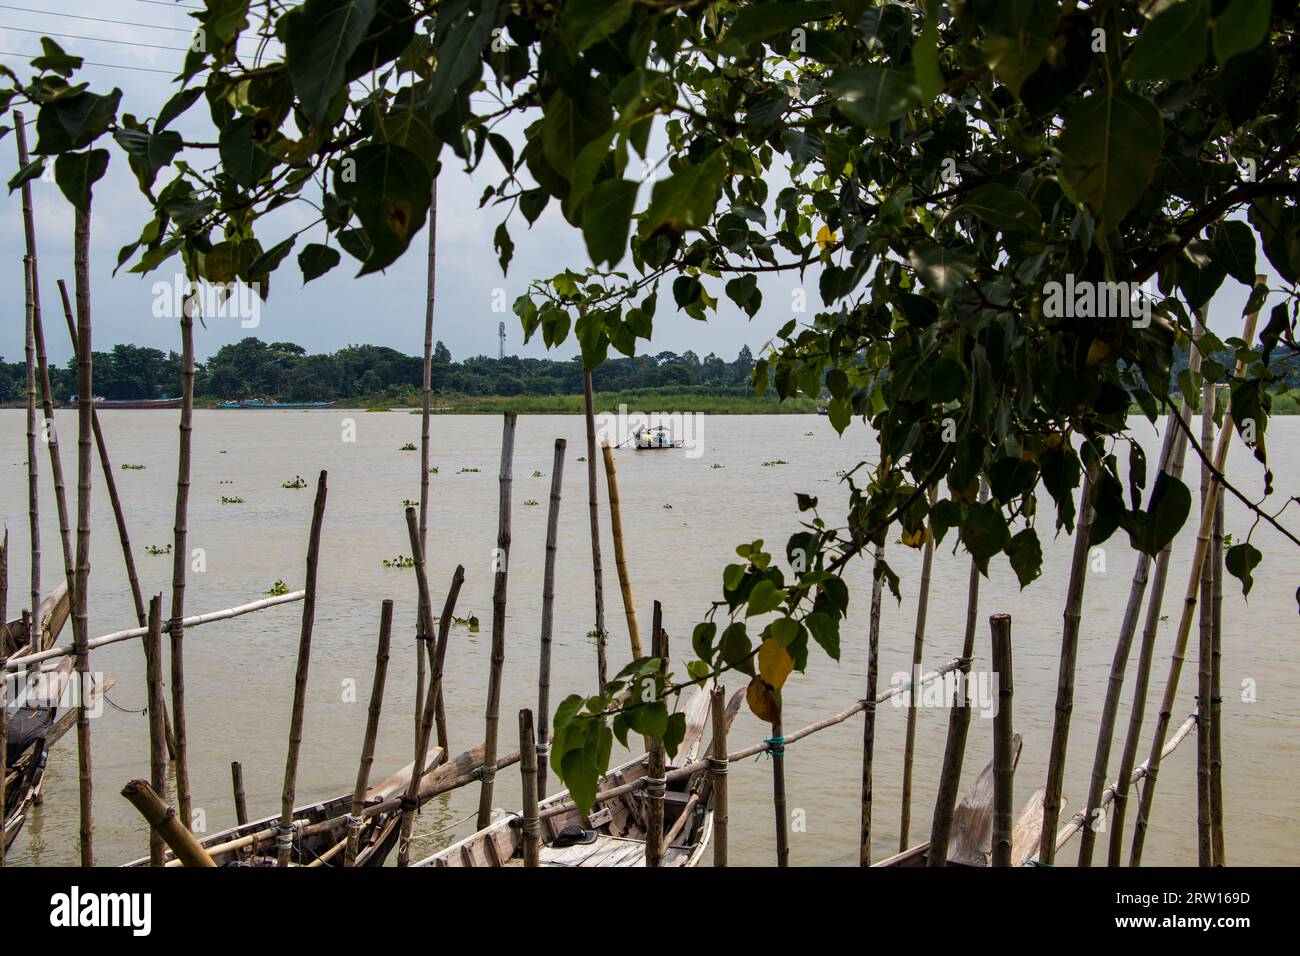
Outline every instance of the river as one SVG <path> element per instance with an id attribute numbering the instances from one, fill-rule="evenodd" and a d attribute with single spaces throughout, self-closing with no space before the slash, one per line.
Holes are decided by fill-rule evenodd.
<path id="1" fill-rule="evenodd" d="M 384 567 L 383 560 L 410 553 L 402 501 L 419 497 L 419 452 L 418 415 L 333 409 L 310 412 L 196 411 L 188 545 L 201 551 L 203 569 L 189 575 L 187 615 L 255 601 L 278 580 L 300 588 L 316 475 L 327 468 L 329 484 L 304 741 L 297 790 L 300 804 L 351 790 L 360 749 L 382 599 L 396 601 L 393 654 L 372 781 L 412 759 L 416 592 L 414 571 Z M 721 571 L 739 544 L 761 537 L 779 555 L 798 522 L 794 492 L 818 494 L 826 517 L 839 519 L 845 492 L 834 476 L 874 452 L 874 440 L 859 422 L 840 439 L 824 417 L 710 415 L 702 422 L 702 454 L 617 452 L 629 562 L 646 645 L 653 599 L 661 601 L 678 669 L 688 655 L 690 630 L 721 592 Z M 1223 657 L 1226 850 L 1231 863 L 1296 864 L 1300 837 L 1295 795 L 1300 789 L 1300 683 L 1294 550 L 1278 534 L 1262 526 L 1253 540 L 1266 553 L 1247 604 L 1235 579 L 1225 581 Z M 210 833 L 234 824 L 229 763 L 242 761 L 251 815 L 279 812 L 301 605 L 294 604 L 191 630 L 186 640 L 187 703 L 196 826 Z M 516 710 L 535 706 L 545 530 L 554 438 L 568 439 L 558 557 L 552 704 L 571 692 L 590 693 L 595 680 L 594 621 L 582 418 L 577 416 L 520 417 L 514 464 L 513 524 L 500 749 L 516 749 Z M 434 418 L 428 552 L 436 610 L 458 562 L 467 570 L 457 614 L 479 616 L 481 632 L 455 627 L 447 657 L 446 697 L 453 753 L 482 740 L 489 661 L 493 550 L 496 542 L 500 419 L 489 415 Z M 976 669 L 989 667 L 988 614 L 1012 614 L 1015 667 L 1015 725 L 1025 742 L 1015 780 L 1017 810 L 1043 782 L 1052 723 L 1070 539 L 1052 539 L 1043 501 L 1044 576 L 1021 592 L 1005 558 L 995 558 L 981 589 Z M 149 776 L 142 654 L 134 641 L 94 652 L 91 666 L 120 680 L 93 728 L 95 861 L 112 865 L 147 853 L 146 824 L 118 793 L 130 778 Z M 856 864 L 862 724 L 859 716 L 789 747 L 786 760 L 793 865 Z M 169 589 L 172 558 L 144 552 L 171 543 L 178 412 L 105 410 L 100 414 L 147 596 Z M 1106 678 L 1135 560 L 1122 532 L 1105 544 L 1104 569 L 1090 574 L 1085 595 L 1063 821 L 1085 801 Z M 847 572 L 853 597 L 838 664 L 813 646 L 807 675 L 793 675 L 784 690 L 786 732 L 850 705 L 865 689 L 869 562 L 859 560 Z M 14 865 L 76 864 L 78 860 L 75 731 L 51 753 L 44 800 L 9 853 Z M 1164 764 L 1144 863 L 1195 864 L 1195 739 L 1191 736 Z M 136 624 L 107 494 L 95 468 L 89 632 L 96 636 Z M 11 542 L 9 613 L 25 604 L 28 570 L 24 411 L 0 410 L 0 499 Z M 731 769 L 731 862 L 758 866 L 775 862 L 769 759 Z M 927 668 L 960 651 L 969 564 L 948 537 L 936 552 L 925 651 Z M 897 850 L 905 710 L 886 705 L 876 726 L 874 858 Z M 885 596 L 880 684 L 908 668 L 921 554 L 891 541 L 887 557 L 904 582 L 902 605 Z M 927 838 L 948 713 L 933 706 L 919 710 L 911 843 Z M 1144 760 L 1166 674 L 1195 534 L 1192 519 L 1176 541 L 1140 758 Z M 479 794 L 470 786 L 427 805 L 416 823 L 419 856 L 468 834 Z M 1300 417 L 1270 422 L 1269 442 L 1279 501 L 1300 492 Z M 601 477 L 606 607 L 612 673 L 629 658 Z M 63 575 L 48 459 L 41 448 L 43 577 L 47 587 Z M 992 755 L 992 720 L 976 717 L 970 728 L 965 784 Z M 1234 441 L 1228 473 L 1246 495 L 1259 495 L 1263 476 L 1246 449 Z M 58 412 L 69 484 L 75 488 L 75 412 Z M 733 749 L 767 737 L 767 728 L 744 710 L 731 731 Z M 1195 628 L 1174 723 L 1195 707 Z M 494 805 L 517 810 L 520 775 L 512 768 L 498 775 Z M 1228 498 L 1226 530 L 1241 541 L 1251 520 L 1243 505 Z M 1136 432 L 1155 470 L 1158 431 L 1142 422 Z M 1197 498 L 1198 466 L 1190 451 L 1186 481 Z M 1127 727 L 1133 662 L 1117 726 Z M 1059 862 L 1073 863 L 1078 843 L 1069 844 Z M 281 488 L 301 474 L 305 489 Z"/>

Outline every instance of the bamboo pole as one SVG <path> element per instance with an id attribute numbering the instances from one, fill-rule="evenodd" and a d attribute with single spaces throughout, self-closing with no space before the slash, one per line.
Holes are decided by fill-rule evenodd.
<path id="1" fill-rule="evenodd" d="M 968 696 L 968 676 L 972 665 L 978 620 L 978 600 L 981 575 L 977 564 L 973 558 L 970 564 L 966 620 L 961 658 L 963 663 L 957 674 L 957 685 L 950 713 L 944 754 L 932 820 L 930 840 L 931 849 L 927 856 L 927 865 L 931 867 L 945 867 L 962 771 L 971 715 L 971 708 Z M 986 500 L 988 496 L 987 484 L 982 483 L 981 498 Z"/>
<path id="2" fill-rule="evenodd" d="M 304 600 L 305 592 L 300 590 L 284 595 L 260 600 L 228 609 L 188 617 L 182 622 L 187 629 L 218 621 L 231 619 L 249 613 L 284 604 Z M 0 664 L 0 671 L 19 671 L 41 662 L 75 653 L 75 649 L 67 646 L 60 646 L 40 652 L 11 657 Z M 147 627 L 122 630 L 92 639 L 88 642 L 88 650 L 94 650 L 105 646 L 146 637 L 148 631 Z M 170 629 L 171 621 L 163 626 L 164 633 Z"/>
<path id="3" fill-rule="evenodd" d="M 345 867 L 353 867 L 358 851 L 361 831 L 363 823 L 361 816 L 373 761 L 388 666 L 393 606 L 392 600 L 384 600 L 381 607 L 381 619 L 377 652 L 360 763 L 358 769 L 353 795 L 351 813 L 347 821 L 347 842 L 344 863 Z"/>
<path id="4" fill-rule="evenodd" d="M 3 531 L 3 539 L 0 543 L 0 627 L 7 623 L 8 581 L 9 546 L 9 532 L 6 524 Z"/>
<path id="5" fill-rule="evenodd" d="M 21 187 L 21 194 L 25 247 L 29 264 L 32 302 L 31 329 L 44 422 L 43 437 L 49 451 L 65 577 L 70 592 L 75 593 L 75 567 L 66 492 L 54 412 L 53 397 L 45 348 L 39 285 L 39 275 L 31 185 L 28 179 Z M 20 170 L 30 162 L 27 145 L 25 123 L 21 112 L 15 111 L 15 136 Z M 33 614 L 37 606 L 33 603 Z"/>
<path id="6" fill-rule="evenodd" d="M 143 629 L 147 624 L 147 614 L 123 509 L 97 411 L 92 407 L 91 420 L 100 466 L 113 512 L 138 624 Z M 65 283 L 60 278 L 57 282 L 74 354 L 79 350 L 74 314 Z M 175 739 L 164 697 L 162 715 L 169 758 L 175 758 Z"/>
<path id="7" fill-rule="evenodd" d="M 934 549 L 933 526 L 928 520 L 925 527 L 926 539 L 924 547 L 909 681 L 911 685 L 906 723 L 905 746 L 903 766 L 899 852 L 906 850 L 909 845 L 912 782 L 919 689 L 914 685 L 921 670 Z M 932 509 L 937 499 L 937 485 L 929 491 L 929 504 Z"/>
<path id="8" fill-rule="evenodd" d="M 41 540 L 39 518 L 39 481 L 36 446 L 37 437 L 34 330 L 34 282 L 30 257 L 24 260 L 27 289 L 26 298 L 26 335 L 25 340 L 27 400 L 27 466 L 30 542 L 30 606 L 32 610 L 29 621 L 28 645 L 34 652 L 41 649 L 37 609 L 40 605 Z"/>
<path id="9" fill-rule="evenodd" d="M 718 867 L 727 867 L 729 810 L 728 797 L 728 777 L 727 744 L 728 724 L 725 713 L 726 705 L 724 688 L 715 685 L 711 692 L 711 713 L 713 734 L 712 749 L 709 761 L 709 768 L 712 784 L 713 814 L 713 866 Z"/>
<path id="10" fill-rule="evenodd" d="M 775 832 L 777 865 L 782 868 L 789 866 L 789 849 L 787 829 L 787 808 L 784 761 L 785 745 L 782 721 L 779 715 L 777 720 L 771 724 L 771 751 Z"/>
<path id="11" fill-rule="evenodd" d="M 1090 469 L 1084 469 L 1063 621 L 1062 639 L 1055 708 L 1046 787 L 1044 792 L 1042 834 L 1040 840 L 1040 860 L 1050 866 L 1055 860 L 1054 836 L 1060 812 L 1069 732 L 1074 700 L 1074 687 L 1083 594 L 1086 580 L 1090 534 L 1093 518 L 1093 510 L 1089 500 L 1094 477 Z"/>
<path id="12" fill-rule="evenodd" d="M 193 395 L 195 371 L 193 320 L 197 306 L 197 285 L 191 284 L 190 294 L 182 309 L 180 324 L 182 344 L 182 404 L 179 425 L 177 488 L 174 517 L 172 583 L 170 611 L 172 718 L 175 737 L 174 761 L 177 790 L 177 808 L 182 825 L 190 827 L 192 819 L 192 801 L 189 777 L 184 674 L 184 608 L 188 562 L 187 522 L 192 446 Z"/>
<path id="13" fill-rule="evenodd" d="M 644 809 L 646 832 L 646 867 L 661 867 L 664 847 L 664 799 L 666 790 L 665 769 L 665 752 L 662 740 L 652 739 L 648 745 L 645 802 Z M 657 660 L 657 668 L 661 679 L 666 680 L 668 672 L 668 638 L 662 626 L 662 605 L 656 600 L 653 606 L 652 629 L 652 656 Z M 611 487 L 611 511 L 616 490 Z M 660 692 L 658 685 L 655 692 L 657 700 Z"/>
<path id="14" fill-rule="evenodd" d="M 994 802 L 992 848 L 992 866 L 1005 866 L 1011 865 L 1011 842 L 1013 822 L 1013 781 L 1015 766 L 1012 707 L 1014 690 L 1010 615 L 998 614 L 990 618 L 993 650 L 992 655 L 998 682 L 998 710 L 995 716 L 994 739 Z"/>
<path id="15" fill-rule="evenodd" d="M 1172 539 L 1157 556 L 1144 621 L 1129 721 L 1115 784 L 1115 794 L 1112 804 L 1107 860 L 1107 866 L 1119 866 L 1121 861 L 1124 821 L 1131 778 L 1137 758 L 1137 751 L 1143 724 L 1156 638 L 1173 546 Z M 1186 447 L 1186 434 L 1183 427 L 1177 427 L 1170 476 L 1182 480 Z M 1189 354 L 1189 369 L 1197 373 L 1201 366 L 1201 355 L 1194 347 Z M 1185 399 L 1178 411 L 1184 427 L 1190 421 L 1191 405 Z"/>
<path id="16" fill-rule="evenodd" d="M 236 817 L 236 821 L 239 826 L 245 825 L 248 821 L 248 816 L 245 787 L 243 779 L 242 764 L 238 761 L 231 761 L 232 786 Z"/>
<path id="17" fill-rule="evenodd" d="M 1091 867 L 1096 838 L 1096 826 L 1100 821 L 1100 800 L 1105 787 L 1122 687 L 1148 581 L 1152 559 L 1150 555 L 1139 551 L 1132 578 L 1125 610 L 1111 665 L 1101 714 L 1089 793 L 1085 809 L 1084 827 L 1081 837 L 1078 866 Z M 1181 434 L 1174 420 L 1178 410 L 1171 410 L 1167 418 L 1158 468 L 1159 472 L 1172 474 L 1174 449 Z"/>
<path id="18" fill-rule="evenodd" d="M 177 810 L 167 805 L 155 790 L 146 781 L 137 779 L 129 782 L 120 792 L 139 812 L 168 845 L 177 859 L 185 866 L 198 867 L 216 867 L 214 860 L 179 818 Z"/>
<path id="19" fill-rule="evenodd" d="M 1213 866 L 1226 866 L 1223 824 L 1222 751 L 1221 727 L 1222 723 L 1222 617 L 1224 558 L 1223 554 L 1224 534 L 1224 496 L 1217 498 L 1212 555 L 1214 579 L 1212 598 L 1213 605 L 1211 663 L 1211 735 L 1210 758 L 1210 792 L 1213 844 Z"/>
<path id="20" fill-rule="evenodd" d="M 410 844 L 415 812 L 420 805 L 418 791 L 425 772 L 429 743 L 432 738 L 437 696 L 441 692 L 442 658 L 436 658 L 430 676 L 420 726 L 416 728 L 416 754 L 413 765 L 413 771 L 401 804 L 402 810 L 398 846 L 398 866 L 406 867 L 410 860 Z M 423 555 L 418 546 L 418 524 L 414 509 L 407 507 L 406 514 L 408 533 L 415 557 L 415 567 L 419 597 L 418 606 L 424 632 L 430 635 L 435 633 L 432 616 L 427 571 Z M 448 641 L 457 598 L 464 579 L 464 566 L 457 566 L 439 623 L 438 651 L 444 653 Z"/>
<path id="21" fill-rule="evenodd" d="M 9 718 L 8 713 L 8 676 L 0 673 L 0 869 L 5 868 L 6 847 L 5 828 L 7 815 L 4 810 L 7 805 L 8 745 Z M 2 615 L 0 615 L 0 624 L 5 623 Z"/>
<path id="22" fill-rule="evenodd" d="M 539 667 L 539 691 L 536 746 L 538 796 L 544 797 L 547 789 L 547 763 L 549 751 L 549 698 L 555 588 L 554 580 L 558 543 L 558 525 L 565 451 L 567 447 L 566 439 L 555 440 L 545 552 Z"/>
<path id="23" fill-rule="evenodd" d="M 1198 866 L 1205 867 L 1213 866 L 1213 828 L 1210 793 L 1210 750 L 1212 727 L 1212 689 L 1211 658 L 1213 639 L 1213 591 L 1216 569 L 1210 560 L 1200 578 L 1198 650 L 1197 695 L 1197 840 Z M 1214 445 L 1215 431 L 1214 418 L 1216 395 L 1214 384 L 1206 379 L 1202 384 L 1201 446 L 1208 449 Z M 1202 460 L 1200 471 L 1200 494 L 1202 503 L 1207 499 L 1211 479 L 1208 464 Z"/>
<path id="24" fill-rule="evenodd" d="M 73 593 L 73 635 L 77 650 L 75 665 L 79 698 L 77 721 L 81 865 L 86 868 L 94 865 L 93 840 L 93 788 L 90 717 L 85 706 L 92 680 L 88 659 L 88 580 L 90 572 L 91 446 L 91 414 L 93 410 L 91 312 L 89 275 L 90 212 L 77 209 L 75 220 L 74 247 L 75 294 L 78 320 L 78 466 L 76 584 Z"/>
<path id="25" fill-rule="evenodd" d="M 593 568 L 598 680 L 598 689 L 602 694 L 607 681 L 607 634 L 605 626 L 603 591 L 603 580 L 598 508 L 598 488 L 592 380 L 591 371 L 584 369 L 584 404 L 585 408 L 588 487 L 588 502 Z"/>
<path id="26" fill-rule="evenodd" d="M 504 417 L 501 460 L 499 478 L 499 519 L 493 595 L 492 645 L 488 697 L 486 709 L 486 726 L 483 771 L 476 828 L 485 829 L 491 821 L 492 799 L 496 769 L 497 739 L 502 676 L 505 651 L 505 619 L 507 596 L 509 552 L 511 541 L 511 508 L 512 468 L 516 420 L 515 412 L 507 412 Z"/>
<path id="27" fill-rule="evenodd" d="M 281 819 L 277 844 L 277 866 L 283 868 L 289 865 L 293 848 L 293 814 L 296 791 L 296 781 L 302 738 L 314 621 L 320 542 L 328 489 L 326 470 L 319 473 L 307 551 L 305 589 L 307 593 L 303 605 L 291 717 L 288 749 L 282 794 Z"/>
<path id="28" fill-rule="evenodd" d="M 1140 865 L 1151 808 L 1157 783 L 1163 748 L 1168 731 L 1191 627 L 1193 612 L 1196 606 L 1200 578 L 1209 548 L 1209 542 L 1220 485 L 1217 480 L 1211 480 L 1206 498 L 1202 503 L 1200 524 L 1190 569 L 1187 589 L 1173 650 L 1169 672 L 1148 761 L 1148 772 L 1141 790 L 1130 855 L 1130 866 Z M 1224 414 L 1218 442 L 1214 450 L 1214 470 L 1220 474 L 1224 472 L 1233 429 L 1233 417 L 1230 407 Z M 1247 316 L 1242 339 L 1248 349 L 1253 340 L 1258 319 L 1258 310 Z M 1240 378 L 1245 374 L 1245 364 L 1238 360 L 1235 377 Z M 1257 284 L 1267 282 L 1267 276 L 1257 276 Z"/>
<path id="29" fill-rule="evenodd" d="M 165 732 L 162 725 L 163 705 L 165 694 L 162 682 L 162 597 L 160 593 L 151 599 L 148 615 L 149 632 L 145 644 L 147 651 L 145 655 L 148 704 L 151 785 L 160 798 L 165 799 L 167 790 L 167 760 Z M 164 845 L 161 835 L 155 830 L 150 831 L 150 866 L 162 866 L 165 861 Z"/>
<path id="30" fill-rule="evenodd" d="M 863 751 L 860 804 L 860 866 L 870 866 L 873 798 L 873 774 L 879 643 L 883 590 L 883 578 L 881 566 L 884 554 L 883 544 L 877 544 L 874 549 L 873 580 L 869 621 L 869 644 L 867 685 L 863 700 L 864 708 Z"/>
<path id="31" fill-rule="evenodd" d="M 521 825 L 524 861 L 526 867 L 540 867 L 540 827 L 538 819 L 538 756 L 533 727 L 533 717 L 531 711 L 522 708 L 519 712 L 520 747 L 523 797 Z"/>
<path id="32" fill-rule="evenodd" d="M 608 443 L 602 443 L 601 447 L 608 490 L 612 537 L 614 542 L 615 562 L 628 631 L 633 660 L 642 658 L 644 653 L 639 631 L 629 571 L 625 551 L 618 480 L 612 450 Z"/>
<path id="33" fill-rule="evenodd" d="M 418 614 L 415 645 L 416 657 L 416 688 L 415 692 L 413 745 L 416 749 L 413 759 L 419 760 L 418 750 L 421 728 L 423 724 L 423 712 L 426 682 L 426 657 L 430 649 L 428 645 L 430 638 L 424 631 L 422 625 L 418 623 L 421 618 Z M 418 550 L 418 539 L 415 543 Z"/>

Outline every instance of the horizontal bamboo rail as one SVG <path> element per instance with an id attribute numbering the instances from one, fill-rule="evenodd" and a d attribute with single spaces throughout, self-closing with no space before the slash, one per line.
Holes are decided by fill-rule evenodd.
<path id="1" fill-rule="evenodd" d="M 184 618 L 181 623 L 185 629 L 213 622 L 230 619 L 246 614 L 284 604 L 303 600 L 306 595 L 305 589 L 264 599 L 227 609 Z M 31 665 L 55 658 L 75 654 L 75 647 L 63 646 L 19 657 L 13 657 L 3 662 L 2 667 L 4 671 L 22 670 Z M 87 649 L 92 650 L 100 647 L 144 637 L 149 632 L 147 627 L 138 627 L 111 633 L 88 641 Z M 171 625 L 169 621 L 163 627 L 164 632 L 170 631 Z"/>
<path id="2" fill-rule="evenodd" d="M 784 736 L 784 746 L 788 746 L 819 731 L 841 723 L 865 709 L 868 701 L 860 699 L 847 709 Z M 602 803 L 645 788 L 646 778 L 639 779 L 602 791 L 595 796 L 595 803 Z M 667 772 L 665 776 L 666 783 L 687 778 L 710 767 L 710 759 L 706 757 Z M 916 686 L 923 686 L 961 667 L 962 659 L 954 658 L 942 666 L 922 676 Z M 772 745 L 766 741 L 728 754 L 727 762 L 735 762 L 749 758 L 770 750 Z M 544 809 L 539 815 L 539 819 L 546 819 L 571 811 L 575 805 L 569 800 L 565 800 Z M 874 702 L 878 705 L 911 689 L 911 682 L 905 682 L 880 693 Z"/>
<path id="3" fill-rule="evenodd" d="M 1187 718 L 1177 729 L 1161 751 L 1162 759 L 1170 755 L 1196 727 L 1197 719 L 1196 714 Z M 1056 847 L 1058 851 L 1076 834 L 1084 828 L 1086 809 L 1077 813 L 1057 832 Z M 1104 810 L 1113 801 L 1116 794 L 1117 784 L 1111 784 L 1103 792 L 1096 809 Z M 1131 786 L 1147 776 L 1149 771 L 1149 759 L 1136 767 L 1131 774 L 1129 782 Z"/>

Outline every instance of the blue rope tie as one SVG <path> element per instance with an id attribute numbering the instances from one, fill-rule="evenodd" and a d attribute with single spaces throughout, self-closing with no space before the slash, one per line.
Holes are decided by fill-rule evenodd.
<path id="1" fill-rule="evenodd" d="M 785 736 L 764 738 L 764 743 L 768 745 L 769 749 L 760 753 L 755 759 L 756 761 L 765 755 L 769 757 L 779 756 L 783 756 L 785 752 Z"/>

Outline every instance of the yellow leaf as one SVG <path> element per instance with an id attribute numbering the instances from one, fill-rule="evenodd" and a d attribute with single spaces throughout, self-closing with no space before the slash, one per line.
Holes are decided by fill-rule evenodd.
<path id="1" fill-rule="evenodd" d="M 781 643 L 777 639 L 770 637 L 763 641 L 758 653 L 759 673 L 765 682 L 774 690 L 779 690 L 782 686 L 794 667 L 794 661 Z"/>
<path id="2" fill-rule="evenodd" d="M 746 696 L 747 702 L 752 712 L 758 717 L 768 723 L 776 723 L 780 718 L 780 707 L 772 690 L 762 678 L 756 675 L 751 681 L 747 689 Z"/>
<path id="3" fill-rule="evenodd" d="M 816 239 L 821 249 L 825 250 L 835 243 L 836 239 L 836 234 L 830 230 L 827 226 L 823 225 L 817 233 Z"/>
<path id="4" fill-rule="evenodd" d="M 1106 342 L 1100 339 L 1095 339 L 1090 346 L 1086 361 L 1087 365 L 1092 366 L 1099 364 L 1111 351 L 1110 345 Z"/>
<path id="5" fill-rule="evenodd" d="M 901 531 L 901 541 L 904 546 L 915 548 L 920 548 L 926 542 L 926 530 L 923 525 L 914 532 L 910 533 L 906 531 Z"/>

